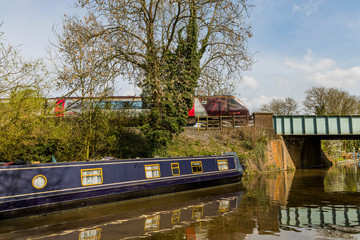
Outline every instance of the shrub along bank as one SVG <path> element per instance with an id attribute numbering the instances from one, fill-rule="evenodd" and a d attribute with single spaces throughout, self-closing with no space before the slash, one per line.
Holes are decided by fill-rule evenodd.
<path id="1" fill-rule="evenodd" d="M 74 116 L 65 117 L 61 116 L 55 117 L 53 111 L 53 106 L 47 106 L 41 96 L 36 91 L 29 89 L 16 92 L 11 96 L 7 102 L 2 102 L 0 110 L 0 162 L 13 162 L 17 161 L 36 162 L 50 162 L 54 156 L 57 161 L 83 161 L 89 158 L 98 159 L 104 156 L 111 156 L 121 158 L 129 158 L 137 156 L 142 157 L 147 157 L 149 145 L 142 133 L 135 128 L 134 119 L 124 116 L 127 114 L 120 112 L 115 112 L 107 113 L 97 109 Z"/>

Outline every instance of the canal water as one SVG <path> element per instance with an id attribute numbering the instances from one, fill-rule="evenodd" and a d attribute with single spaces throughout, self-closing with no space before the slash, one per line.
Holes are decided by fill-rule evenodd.
<path id="1" fill-rule="evenodd" d="M 111 204 L 47 215 L 0 222 L 0 239 L 57 239 L 68 240 L 149 239 L 186 239 L 190 240 L 211 239 L 360 239 L 360 170 L 358 161 L 335 166 L 329 169 L 321 169 L 301 170 L 262 175 L 246 179 L 241 183 L 163 196 Z"/>

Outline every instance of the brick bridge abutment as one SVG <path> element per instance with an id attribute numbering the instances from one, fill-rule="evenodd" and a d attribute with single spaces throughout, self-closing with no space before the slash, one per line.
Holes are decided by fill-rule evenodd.
<path id="1" fill-rule="evenodd" d="M 269 149 L 270 153 L 267 156 L 271 156 L 279 169 L 285 170 L 291 168 L 301 169 L 305 168 L 326 167 L 331 166 L 332 162 L 327 157 L 321 149 L 321 137 L 313 135 L 276 135 L 274 134 L 273 121 L 273 114 L 269 113 L 254 113 L 255 126 L 259 127 L 260 126 L 266 130 L 270 138 Z"/>

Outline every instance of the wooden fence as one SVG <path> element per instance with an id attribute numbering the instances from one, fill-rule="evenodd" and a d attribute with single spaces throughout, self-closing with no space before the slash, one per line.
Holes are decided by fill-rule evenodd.
<path id="1" fill-rule="evenodd" d="M 210 116 L 204 117 L 196 116 L 193 120 L 193 122 L 196 121 L 195 125 L 198 129 L 198 131 L 203 130 L 220 130 L 220 131 L 224 128 L 234 128 L 242 126 L 247 126 L 252 124 L 251 116 L 238 116 L 235 115 L 231 116 Z"/>

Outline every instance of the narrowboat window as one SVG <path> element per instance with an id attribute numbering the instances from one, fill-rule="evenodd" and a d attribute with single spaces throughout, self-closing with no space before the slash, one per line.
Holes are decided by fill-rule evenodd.
<path id="1" fill-rule="evenodd" d="M 219 160 L 217 161 L 218 165 L 218 168 L 220 171 L 227 170 L 229 169 L 227 160 Z"/>
<path id="2" fill-rule="evenodd" d="M 101 184 L 103 183 L 103 177 L 102 170 L 101 168 L 97 168 L 95 169 L 82 169 L 81 172 L 81 182 L 83 186 L 85 186 Z"/>
<path id="3" fill-rule="evenodd" d="M 33 178 L 32 183 L 33 187 L 37 189 L 41 189 L 45 187 L 47 183 L 47 180 L 45 176 L 41 175 L 38 175 Z"/>
<path id="4" fill-rule="evenodd" d="M 171 163 L 172 175 L 180 175 L 180 172 L 179 163 Z"/>
<path id="5" fill-rule="evenodd" d="M 191 162 L 192 172 L 195 173 L 199 173 L 203 172 L 202 163 L 201 161 L 196 161 L 198 162 Z"/>
<path id="6" fill-rule="evenodd" d="M 99 240 L 101 236 L 101 232 L 102 230 L 101 228 L 97 228 L 95 229 L 83 231 L 79 233 L 79 239 L 82 240 L 93 240 L 97 239 Z"/>
<path id="7" fill-rule="evenodd" d="M 146 218 L 145 223 L 145 225 L 144 230 L 146 231 L 150 231 L 159 230 L 160 216 L 161 215 L 156 215 L 158 216 L 150 217 Z"/>
<path id="8" fill-rule="evenodd" d="M 154 164 L 150 165 L 145 165 L 145 172 L 146 178 L 155 178 L 160 177 L 160 169 L 159 164 Z"/>
<path id="9" fill-rule="evenodd" d="M 180 220 L 181 211 L 179 210 L 175 210 L 172 212 L 172 216 L 171 220 L 172 224 L 178 223 Z"/>
<path id="10" fill-rule="evenodd" d="M 194 220 L 202 218 L 203 214 L 203 206 L 194 206 L 192 210 L 192 219 L 194 219 Z"/>

